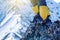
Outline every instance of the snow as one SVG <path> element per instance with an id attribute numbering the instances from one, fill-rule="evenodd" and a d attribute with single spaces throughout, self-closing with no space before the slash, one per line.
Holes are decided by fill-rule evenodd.
<path id="1" fill-rule="evenodd" d="M 32 8 L 31 5 L 30 0 L 0 0 L 0 40 L 4 40 L 2 39 L 7 40 L 16 40 L 17 39 L 18 40 L 24 36 L 20 35 L 22 31 L 23 35 L 24 34 L 29 26 L 30 25 L 30 21 L 33 21 L 33 19 L 35 15 L 31 8 Z M 18 39 L 13 36 L 17 35 L 18 37 Z M 19 33 L 20 33 L 20 34 L 19 35 Z"/>
<path id="2" fill-rule="evenodd" d="M 57 3 L 53 0 L 46 0 L 48 8 L 49 8 L 50 14 L 50 20 L 53 22 L 59 20 L 60 22 L 60 3 Z M 58 1 L 60 0 L 56 0 Z"/>
<path id="3" fill-rule="evenodd" d="M 34 12 L 32 11 L 32 6 L 30 2 L 30 0 L 18 0 L 16 1 L 16 0 L 0 0 L 0 40 L 4 39 L 4 38 L 7 34 L 8 36 L 5 39 L 7 40 L 16 40 L 16 39 L 18 40 L 24 36 L 20 35 L 22 31 L 22 34 L 24 34 L 29 26 L 31 21 L 33 21 L 33 19 L 35 15 Z M 57 1 L 57 0 L 46 0 L 47 3 L 47 6 L 48 6 L 50 13 L 50 19 L 53 22 L 59 20 L 60 21 L 60 3 L 59 2 L 60 2 L 60 0 Z M 17 35 L 18 39 L 13 36 Z M 20 34 L 19 34 L 20 33 Z M 9 35 L 8 34 L 9 34 Z"/>
<path id="4" fill-rule="evenodd" d="M 58 2 L 59 4 L 60 0 L 54 0 L 57 4 Z"/>

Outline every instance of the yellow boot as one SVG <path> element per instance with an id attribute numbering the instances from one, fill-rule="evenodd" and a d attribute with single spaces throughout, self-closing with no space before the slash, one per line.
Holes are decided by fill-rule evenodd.
<path id="1" fill-rule="evenodd" d="M 38 7 L 40 8 L 40 13 L 39 13 L 42 19 L 44 20 L 50 15 L 49 12 L 48 7 L 46 6 L 42 6 Z"/>

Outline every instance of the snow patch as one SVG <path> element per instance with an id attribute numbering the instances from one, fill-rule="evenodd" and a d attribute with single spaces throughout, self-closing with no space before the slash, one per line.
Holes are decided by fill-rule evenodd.
<path id="1" fill-rule="evenodd" d="M 58 2 L 59 4 L 60 0 L 54 0 L 57 4 Z"/>

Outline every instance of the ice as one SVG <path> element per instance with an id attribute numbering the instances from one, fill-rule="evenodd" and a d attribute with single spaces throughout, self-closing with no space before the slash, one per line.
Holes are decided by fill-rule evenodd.
<path id="1" fill-rule="evenodd" d="M 60 2 L 59 0 L 56 1 L 56 2 L 53 0 L 46 0 L 48 8 L 49 8 L 50 14 L 50 18 L 52 22 L 59 20 L 60 22 L 60 11 L 59 13 L 60 9 L 60 3 L 56 3 L 57 1 Z"/>
<path id="2" fill-rule="evenodd" d="M 23 37 L 24 34 L 29 26 L 31 21 L 33 21 L 34 16 L 35 16 L 34 12 L 32 10 L 32 3 L 31 5 L 30 0 L 0 0 L 0 40 L 4 39 L 7 34 L 8 36 L 6 38 L 6 40 L 17 40 L 18 38 L 18 40 Z M 52 22 L 59 20 L 60 22 L 60 3 L 58 3 L 53 0 L 46 0 L 48 8 L 49 8 L 50 16 L 51 17 L 49 17 Z M 17 36 L 19 38 L 14 37 Z M 21 34 L 22 31 L 22 36 Z M 58 2 L 59 2 L 59 1 L 58 0 Z M 9 34 L 10 35 L 8 35 L 8 34 Z"/>
<path id="3" fill-rule="evenodd" d="M 60 0 L 56 1 L 58 0 L 54 0 L 57 4 L 58 2 L 59 4 Z"/>
<path id="4" fill-rule="evenodd" d="M 30 0 L 0 0 L 0 40 L 20 40 L 20 37 L 21 39 L 29 26 L 31 21 L 33 21 L 33 19 L 35 15 L 33 11 L 32 10 L 32 6 L 30 2 Z M 22 33 L 22 35 L 20 34 L 18 33 Z M 16 37 L 17 35 L 17 39 Z"/>

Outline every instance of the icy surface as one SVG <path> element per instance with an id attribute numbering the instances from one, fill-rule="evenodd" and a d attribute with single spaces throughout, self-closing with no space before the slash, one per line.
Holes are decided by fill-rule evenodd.
<path id="1" fill-rule="evenodd" d="M 20 37 L 21 39 L 24 35 L 24 34 L 29 26 L 31 21 L 32 21 L 35 15 L 31 8 L 31 5 L 30 0 L 0 0 L 0 40 L 20 40 Z M 50 16 L 51 14 L 50 18 L 52 22 L 59 20 L 60 21 L 60 2 L 58 0 L 59 3 L 55 2 L 57 0 L 53 1 L 55 0 L 46 0 L 47 4 L 48 8 L 49 6 Z"/>
<path id="2" fill-rule="evenodd" d="M 60 0 L 54 0 L 57 4 L 58 2 L 59 4 Z"/>
<path id="3" fill-rule="evenodd" d="M 47 4 L 47 5 L 49 8 L 50 14 L 50 18 L 52 22 L 59 20 L 60 22 L 60 1 L 58 0 L 54 1 L 55 0 L 46 0 Z M 56 2 L 58 1 L 59 3 Z"/>
<path id="4" fill-rule="evenodd" d="M 29 26 L 31 21 L 32 21 L 35 14 L 33 12 L 31 8 L 31 5 L 30 0 L 0 0 L 0 40 L 20 40 L 20 37 L 21 39 Z"/>

